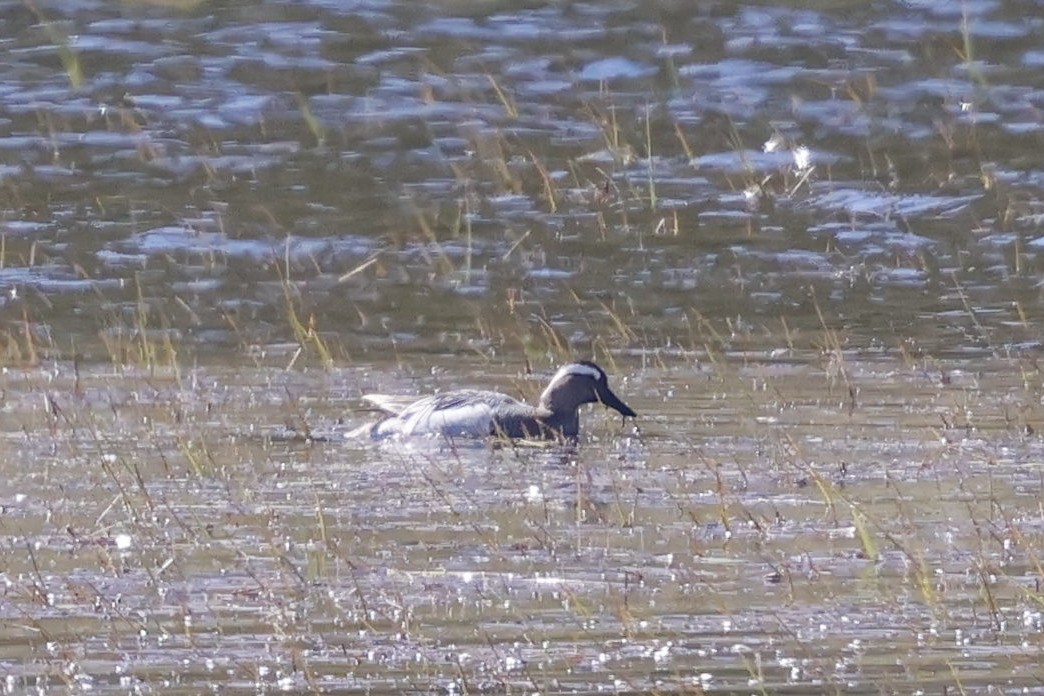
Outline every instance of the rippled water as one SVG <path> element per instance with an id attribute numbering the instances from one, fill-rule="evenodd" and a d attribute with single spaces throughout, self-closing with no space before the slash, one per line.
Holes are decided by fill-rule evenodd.
<path id="1" fill-rule="evenodd" d="M 753 691 L 936 692 L 1041 691 L 1041 462 L 1040 285 L 1044 16 L 1032 1 L 876 4 L 321 2 L 277 3 L 93 2 L 0 5 L 6 35 L 0 73 L 0 307 L 3 599 L 0 603 L 0 689 L 115 692 L 420 691 L 438 692 Z M 587 411 L 578 448 L 447 447 L 443 442 L 379 448 L 340 436 L 366 419 L 357 397 L 371 391 L 429 392 L 464 385 L 534 397 L 555 365 L 572 357 L 596 358 L 640 417 L 634 425 Z"/>

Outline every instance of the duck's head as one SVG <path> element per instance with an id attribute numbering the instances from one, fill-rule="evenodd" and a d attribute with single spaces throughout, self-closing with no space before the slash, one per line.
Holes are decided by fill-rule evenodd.
<path id="1" fill-rule="evenodd" d="M 591 403 L 601 403 L 627 417 L 635 417 L 637 414 L 609 389 L 606 373 L 598 366 L 589 360 L 565 364 L 555 374 L 541 396 L 540 404 L 555 413 L 575 412 L 580 405 Z"/>

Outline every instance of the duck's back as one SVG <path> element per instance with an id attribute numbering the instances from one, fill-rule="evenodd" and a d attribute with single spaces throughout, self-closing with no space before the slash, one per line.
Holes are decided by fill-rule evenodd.
<path id="1" fill-rule="evenodd" d="M 372 431 L 372 436 L 379 439 L 394 436 L 439 435 L 450 437 L 486 437 L 497 433 L 496 425 L 499 414 L 521 412 L 530 407 L 508 396 L 494 392 L 475 390 L 458 390 L 422 398 L 404 407 L 394 415 L 376 424 Z M 376 398 L 371 397 L 367 399 L 384 410 L 391 410 L 390 404 L 383 404 Z"/>

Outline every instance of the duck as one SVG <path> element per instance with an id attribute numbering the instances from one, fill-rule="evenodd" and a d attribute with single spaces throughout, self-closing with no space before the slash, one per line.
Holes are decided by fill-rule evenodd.
<path id="1" fill-rule="evenodd" d="M 375 394 L 367 394 L 361 398 L 389 415 L 369 427 L 369 436 L 375 440 L 431 435 L 453 438 L 486 438 L 493 437 L 514 439 L 576 441 L 579 434 L 579 407 L 589 403 L 600 403 L 626 417 L 636 418 L 637 413 L 620 399 L 609 387 L 607 373 L 591 361 L 578 361 L 564 365 L 555 373 L 534 406 L 498 392 L 470 389 L 454 390 L 407 401 L 400 397 Z"/>

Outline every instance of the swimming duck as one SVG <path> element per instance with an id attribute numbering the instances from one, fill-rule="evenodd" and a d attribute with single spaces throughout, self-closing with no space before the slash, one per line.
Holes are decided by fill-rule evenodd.
<path id="1" fill-rule="evenodd" d="M 601 403 L 627 417 L 636 417 L 636 413 L 610 390 L 605 372 L 593 362 L 581 361 L 564 365 L 554 375 L 535 406 L 520 401 L 502 393 L 479 390 L 455 390 L 422 398 L 407 404 L 401 398 L 374 394 L 363 396 L 365 400 L 392 415 L 370 427 L 370 435 L 374 440 L 397 436 L 434 435 L 476 438 L 495 436 L 511 438 L 575 440 L 579 431 L 579 406 L 589 403 Z"/>

